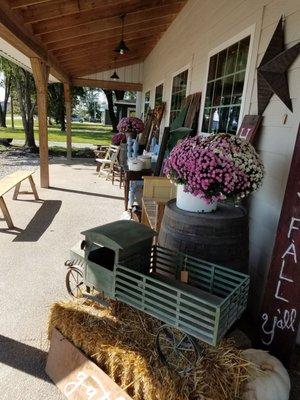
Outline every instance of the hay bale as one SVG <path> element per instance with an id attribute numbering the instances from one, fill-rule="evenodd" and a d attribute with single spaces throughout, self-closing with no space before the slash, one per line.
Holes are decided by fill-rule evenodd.
<path id="1" fill-rule="evenodd" d="M 59 302 L 52 305 L 49 322 L 49 339 L 53 327 L 57 328 L 63 335 L 86 354 L 135 400 L 203 400 L 207 399 L 218 400 L 232 400 L 237 398 L 241 393 L 243 386 L 249 375 L 249 368 L 251 363 L 243 358 L 240 350 L 236 349 L 231 341 L 224 341 L 216 348 L 206 345 L 204 347 L 204 353 L 193 372 L 182 378 L 172 372 L 161 362 L 156 351 L 156 331 L 162 325 L 160 321 L 121 303 L 110 302 L 110 308 L 105 308 L 96 303 L 82 300 L 76 301 Z"/>

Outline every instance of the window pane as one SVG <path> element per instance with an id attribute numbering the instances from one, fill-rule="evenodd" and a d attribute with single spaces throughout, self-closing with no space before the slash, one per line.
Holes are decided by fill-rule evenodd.
<path id="1" fill-rule="evenodd" d="M 250 36 L 249 36 L 239 42 L 239 49 L 237 62 L 237 66 L 236 71 L 240 71 L 241 70 L 246 69 L 248 53 L 250 40 Z"/>
<path id="2" fill-rule="evenodd" d="M 219 111 L 220 116 L 219 131 L 219 132 L 224 133 L 226 133 L 227 129 L 228 118 L 230 109 L 229 107 L 221 107 Z"/>
<path id="3" fill-rule="evenodd" d="M 171 101 L 170 118 L 170 122 L 172 122 L 176 117 L 180 111 L 181 107 L 186 95 L 187 81 L 188 74 L 188 70 L 185 71 L 177 75 L 173 78 L 172 92 Z"/>
<path id="4" fill-rule="evenodd" d="M 206 107 L 211 106 L 213 93 L 214 83 L 215 82 L 212 82 L 207 84 L 207 88 L 205 101 L 205 105 Z"/>
<path id="5" fill-rule="evenodd" d="M 156 86 L 155 95 L 155 104 L 159 104 L 162 103 L 163 93 L 163 84 Z"/>
<path id="6" fill-rule="evenodd" d="M 222 76 L 225 75 L 226 60 L 227 50 L 228 49 L 224 50 L 218 54 L 217 74 L 216 77 L 217 78 Z"/>
<path id="7" fill-rule="evenodd" d="M 231 103 L 231 98 L 233 86 L 233 83 L 234 75 L 232 75 L 222 79 L 223 90 L 222 94 L 221 103 L 223 105 L 227 105 Z"/>
<path id="8" fill-rule="evenodd" d="M 214 90 L 213 103 L 212 101 L 213 106 L 217 106 L 220 105 L 221 100 L 222 86 L 222 80 L 218 80 L 216 81 L 215 82 Z"/>
<path id="9" fill-rule="evenodd" d="M 233 73 L 235 70 L 236 63 L 238 51 L 238 43 L 237 43 L 232 46 L 228 48 L 227 60 L 226 67 L 226 75 Z"/>
<path id="10" fill-rule="evenodd" d="M 235 134 L 237 130 L 237 128 L 239 117 L 240 107 L 238 106 L 236 107 L 231 107 L 230 109 L 229 116 L 229 120 L 227 132 L 233 134 Z"/>
<path id="11" fill-rule="evenodd" d="M 209 123 L 210 119 L 211 109 L 206 108 L 204 109 L 203 122 L 202 131 L 207 133 L 208 131 L 209 133 Z"/>
<path id="12" fill-rule="evenodd" d="M 241 104 L 243 91 L 244 84 L 245 72 L 242 72 L 235 75 L 235 81 L 234 86 L 232 99 L 232 103 L 237 104 Z"/>
<path id="13" fill-rule="evenodd" d="M 208 76 L 208 81 L 215 79 L 216 71 L 217 59 L 217 55 L 216 55 L 212 57 L 211 56 L 210 60 Z"/>
<path id="14" fill-rule="evenodd" d="M 225 132 L 236 133 L 245 80 L 245 72 L 247 64 L 247 59 L 249 50 L 250 36 L 244 39 L 223 50 L 219 53 L 210 58 L 207 87 L 205 99 L 205 107 L 202 124 L 202 132 Z"/>

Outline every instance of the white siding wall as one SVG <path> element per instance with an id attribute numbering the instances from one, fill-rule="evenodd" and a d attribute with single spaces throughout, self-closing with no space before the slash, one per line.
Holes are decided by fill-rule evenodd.
<path id="1" fill-rule="evenodd" d="M 164 82 L 164 99 L 167 103 L 167 111 L 164 124 L 168 125 L 172 76 L 185 65 L 190 64 L 190 80 L 187 93 L 202 91 L 204 97 L 206 81 L 209 52 L 252 26 L 254 30 L 249 71 L 244 108 L 244 113 L 257 114 L 256 67 L 260 62 L 281 15 L 285 15 L 286 21 L 285 36 L 286 46 L 290 47 L 300 39 L 300 2 L 296 0 L 223 0 L 212 1 L 206 0 L 189 0 L 188 2 L 154 49 L 144 62 L 144 91 L 151 90 L 151 103 L 153 107 L 155 86 L 162 81 Z M 294 113 L 290 112 L 275 95 L 265 111 L 258 147 L 266 168 L 266 174 L 262 189 L 252 196 L 250 204 L 250 266 L 255 288 L 252 295 L 252 312 L 256 312 L 259 305 L 259 295 L 263 290 L 263 286 L 267 273 L 287 178 L 299 121 L 300 103 L 300 56 L 290 68 L 288 75 L 290 91 L 293 103 Z M 288 117 L 284 126 L 283 118 L 286 113 Z"/>
<path id="2" fill-rule="evenodd" d="M 141 83 L 143 78 L 143 65 L 144 64 L 140 63 L 138 64 L 134 64 L 129 66 L 117 68 L 116 70 L 121 82 L 136 83 Z M 110 76 L 112 75 L 115 70 L 116 69 L 112 69 L 112 70 L 105 71 L 88 75 L 84 76 L 84 78 L 92 79 L 105 80 L 110 80 Z"/>

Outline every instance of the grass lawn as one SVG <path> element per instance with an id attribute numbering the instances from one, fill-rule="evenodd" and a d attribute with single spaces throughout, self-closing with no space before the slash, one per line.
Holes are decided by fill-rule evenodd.
<path id="1" fill-rule="evenodd" d="M 105 126 L 98 123 L 90 123 L 86 122 L 82 123 L 76 122 L 72 122 L 72 142 L 75 143 L 106 144 L 110 144 L 112 135 L 111 130 L 111 126 Z M 20 140 L 24 140 L 25 135 L 24 132 L 21 119 L 19 118 L 15 118 L 15 127 L 13 130 L 9 124 L 7 128 L 0 127 L 0 138 L 11 138 Z M 61 132 L 59 125 L 48 126 L 49 141 L 58 142 L 66 142 L 66 136 L 65 132 Z M 38 124 L 35 119 L 35 137 L 38 141 Z M 8 125 L 10 122 L 8 120 Z"/>

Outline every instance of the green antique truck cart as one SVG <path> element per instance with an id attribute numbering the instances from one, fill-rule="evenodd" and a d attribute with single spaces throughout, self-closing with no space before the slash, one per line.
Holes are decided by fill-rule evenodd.
<path id="1" fill-rule="evenodd" d="M 163 323 L 157 334 L 157 347 L 159 355 L 166 364 L 182 374 L 191 370 L 199 358 L 202 341 L 214 346 L 218 343 L 235 321 L 239 319 L 246 307 L 249 285 L 249 277 L 236 271 L 152 244 L 156 233 L 146 226 L 132 221 L 118 221 L 81 232 L 86 237 L 71 249 L 71 258 L 65 263 L 67 267 L 66 284 L 68 292 L 75 297 L 83 296 L 97 298 L 90 295 L 95 291 L 100 292 L 112 299 L 118 300 L 159 319 Z M 182 271 L 187 271 L 188 282 L 184 283 L 180 279 Z"/>

